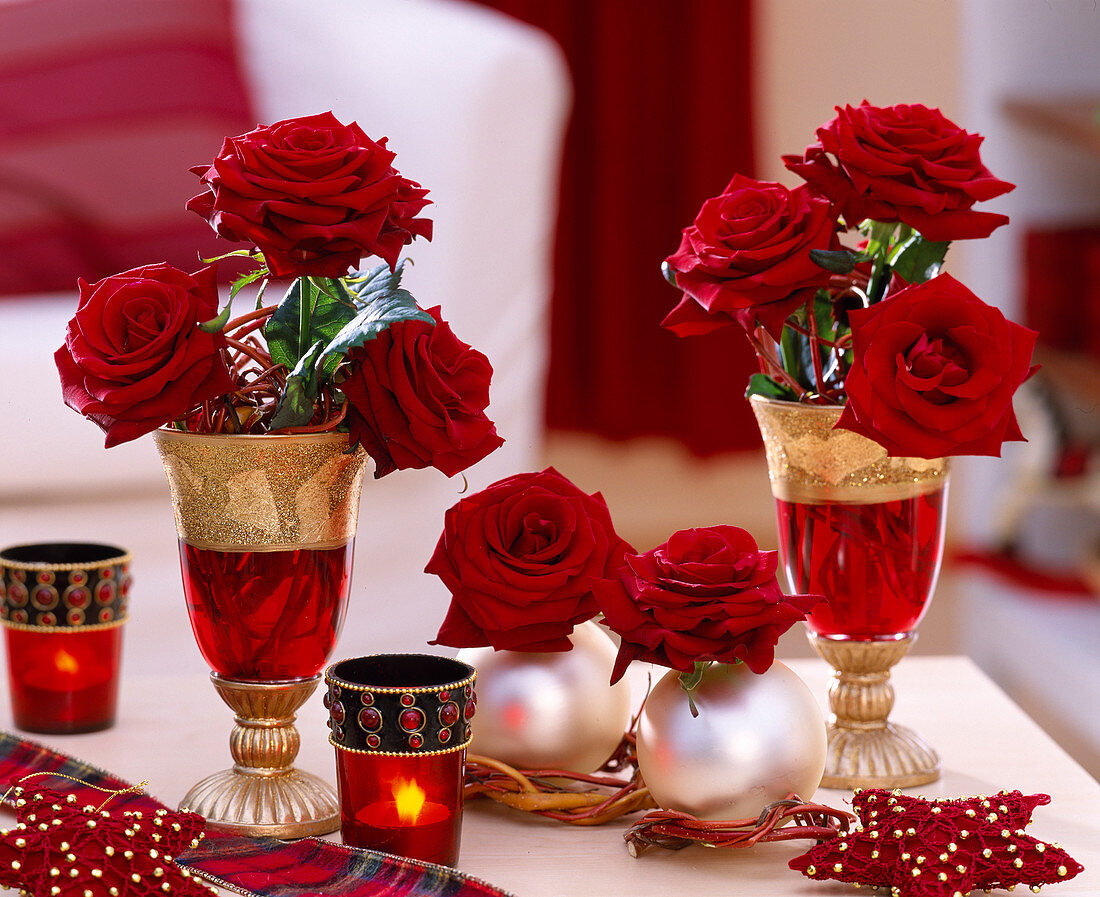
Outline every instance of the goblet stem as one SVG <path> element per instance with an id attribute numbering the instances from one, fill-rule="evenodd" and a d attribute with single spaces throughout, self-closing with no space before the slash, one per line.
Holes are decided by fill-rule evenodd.
<path id="1" fill-rule="evenodd" d="M 211 673 L 211 679 L 220 697 L 235 712 L 235 726 L 230 736 L 230 749 L 235 765 L 205 778 L 190 790 L 180 806 L 207 817 L 209 824 L 238 834 L 293 839 L 330 833 L 339 827 L 339 807 L 334 790 L 319 777 L 293 767 L 301 741 L 295 724 L 295 713 L 316 689 L 321 675 L 299 680 L 267 683 L 232 680 Z"/>
<path id="2" fill-rule="evenodd" d="M 822 787 L 844 789 L 865 788 L 907 788 L 935 781 L 940 776 L 940 759 L 934 750 L 912 731 L 887 721 L 895 699 L 889 671 L 908 651 L 916 636 L 896 640 L 862 641 L 825 638 L 808 632 L 809 640 L 817 651 L 835 670 L 829 693 L 832 714 L 828 726 L 828 751 Z"/>

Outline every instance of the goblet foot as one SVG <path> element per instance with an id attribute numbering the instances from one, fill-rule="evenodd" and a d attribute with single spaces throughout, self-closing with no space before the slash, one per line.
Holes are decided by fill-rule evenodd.
<path id="1" fill-rule="evenodd" d="M 210 825 L 238 834 L 256 837 L 267 836 L 285 839 L 295 839 L 326 834 L 340 828 L 339 807 L 333 789 L 320 778 L 308 772 L 293 770 L 272 775 L 249 773 L 232 768 L 212 774 L 194 786 L 183 799 L 181 807 L 206 817 Z"/>
<path id="2" fill-rule="evenodd" d="M 306 679 L 267 683 L 231 680 L 212 673 L 211 679 L 222 700 L 235 712 L 235 726 L 230 737 L 230 750 L 235 766 L 207 777 L 190 790 L 179 806 L 205 816 L 211 825 L 239 834 L 293 839 L 330 833 L 340 827 L 339 806 L 334 790 L 319 777 L 292 767 L 301 742 L 295 723 L 295 713 L 319 685 L 320 675 Z"/>
<path id="3" fill-rule="evenodd" d="M 935 751 L 910 729 L 887 722 L 882 728 L 856 729 L 830 724 L 828 728 L 828 752 L 821 787 L 838 789 L 873 788 L 889 789 L 914 787 L 936 781 L 940 774 L 940 760 Z"/>
<path id="4" fill-rule="evenodd" d="M 907 652 L 916 636 L 888 641 L 860 641 L 824 638 L 809 633 L 810 642 L 835 671 L 829 694 L 832 713 L 828 728 L 828 752 L 822 787 L 844 789 L 872 787 L 893 789 L 918 786 L 937 780 L 940 774 L 940 761 L 936 752 L 911 730 L 887 721 L 895 699 L 889 671 Z"/>

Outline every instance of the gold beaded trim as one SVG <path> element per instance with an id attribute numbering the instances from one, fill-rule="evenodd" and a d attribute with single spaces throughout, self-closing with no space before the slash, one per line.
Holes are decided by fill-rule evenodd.
<path id="1" fill-rule="evenodd" d="M 6 619 L 0 620 L 0 625 L 8 629 L 46 634 L 58 634 L 107 630 L 117 628 L 129 620 L 128 614 L 111 622 L 90 624 L 78 624 L 70 626 L 40 626 L 16 623 Z"/>
<path id="2" fill-rule="evenodd" d="M 123 554 L 107 558 L 103 560 L 68 563 L 36 562 L 22 562 L 0 557 L 0 568 L 16 569 L 32 572 L 50 572 L 54 571 L 71 572 L 75 570 L 96 570 L 132 562 L 132 554 L 128 552 Z"/>
<path id="3" fill-rule="evenodd" d="M 463 743 L 446 749 L 427 751 L 419 751 L 397 752 L 363 749 L 353 749 L 340 744 L 329 734 L 329 743 L 339 750 L 354 754 L 395 757 L 420 757 L 441 756 L 465 749 L 471 743 L 472 738 Z"/>
<path id="4" fill-rule="evenodd" d="M 473 685 L 476 679 L 476 673 L 462 680 L 437 686 L 398 687 L 363 686 L 346 682 L 340 678 L 326 676 L 326 683 L 336 684 L 344 691 L 380 693 L 385 694 L 422 694 L 435 693 L 462 688 L 468 685 Z"/>
<path id="5" fill-rule="evenodd" d="M 330 683 L 338 685 L 343 690 L 388 694 L 426 694 L 452 690 L 465 687 L 474 684 L 477 676 L 476 670 L 469 676 L 464 679 L 444 684 L 428 686 L 402 687 L 363 685 L 352 683 L 331 674 L 331 670 L 337 666 L 350 660 L 389 656 L 385 654 L 365 655 L 361 658 L 345 658 L 329 665 L 324 676 L 326 684 Z M 431 657 L 438 659 L 435 655 L 415 654 L 407 656 Z"/>

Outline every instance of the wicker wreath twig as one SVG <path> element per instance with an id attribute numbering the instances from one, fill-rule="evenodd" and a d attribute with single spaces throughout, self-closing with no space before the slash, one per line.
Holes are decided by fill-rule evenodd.
<path id="1" fill-rule="evenodd" d="M 689 814 L 676 811 L 658 810 L 648 813 L 623 834 L 630 854 L 636 857 L 651 847 L 681 849 L 693 844 L 724 848 L 749 847 L 761 842 L 803 839 L 823 840 L 846 832 L 855 818 L 852 814 L 819 804 L 806 803 L 792 793 L 787 799 L 768 805 L 757 818 L 717 821 L 701 820 Z"/>
<path id="2" fill-rule="evenodd" d="M 548 769 L 518 769 L 492 758 L 471 754 L 467 756 L 464 796 L 467 800 L 483 796 L 508 807 L 574 825 L 600 825 L 630 813 L 657 806 L 637 773 L 628 778 L 604 774 L 584 774 L 566 770 Z"/>

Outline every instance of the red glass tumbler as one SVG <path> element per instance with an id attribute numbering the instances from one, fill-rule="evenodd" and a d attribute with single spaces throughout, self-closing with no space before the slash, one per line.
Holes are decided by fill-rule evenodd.
<path id="1" fill-rule="evenodd" d="M 115 722 L 123 630 L 131 581 L 129 553 L 112 546 L 83 543 L 50 543 L 17 546 L 0 551 L 0 619 L 5 627 L 13 718 L 18 728 L 37 733 L 63 734 L 96 731 L 111 726 Z"/>
<path id="2" fill-rule="evenodd" d="M 476 707 L 474 668 L 464 662 L 431 655 L 393 654 L 347 659 L 327 668 L 325 704 L 329 711 L 330 741 L 335 748 L 343 843 L 378 850 L 431 863 L 453 865 L 459 853 L 465 752 L 471 736 L 470 722 Z"/>

